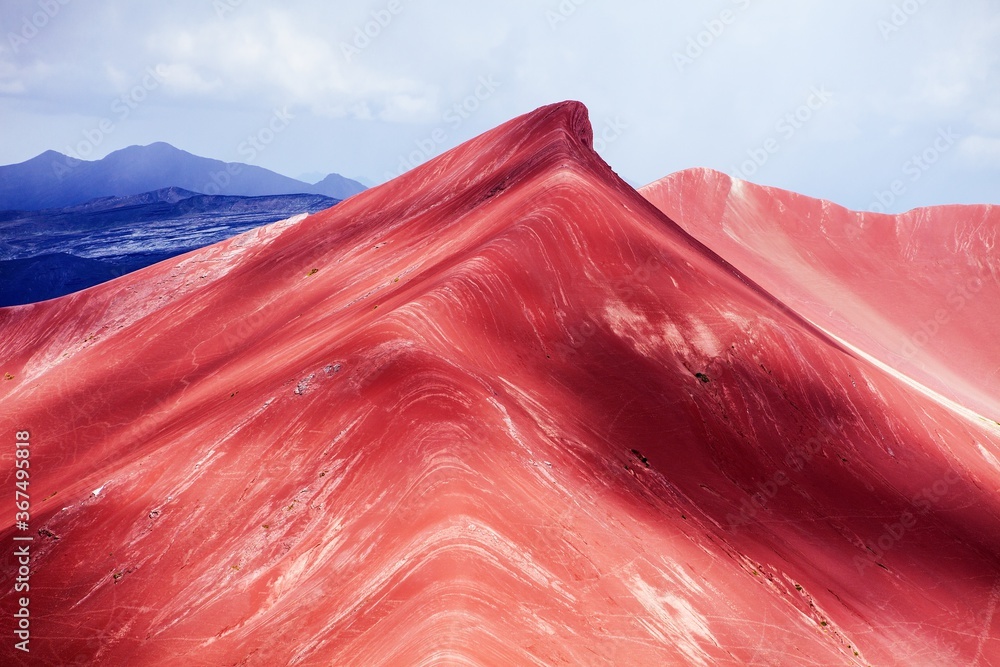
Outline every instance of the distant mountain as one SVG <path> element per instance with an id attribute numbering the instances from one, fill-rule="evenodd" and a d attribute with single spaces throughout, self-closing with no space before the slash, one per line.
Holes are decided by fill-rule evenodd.
<path id="1" fill-rule="evenodd" d="M 357 181 L 345 177 L 335 173 L 331 173 L 320 181 L 311 186 L 316 193 L 323 194 L 340 199 L 345 199 L 350 196 L 366 189 L 366 186 Z M 342 194 L 329 194 L 331 193 L 344 193 Z"/>
<path id="2" fill-rule="evenodd" d="M 250 197 L 203 195 L 177 187 L 122 197 L 106 197 L 73 206 L 35 211 L 0 211 L 0 307 L 46 300 L 90 287 L 188 251 L 200 248 L 268 223 L 329 208 L 340 200 L 321 195 L 303 194 Z"/>
<path id="3" fill-rule="evenodd" d="M 315 185 L 284 176 L 260 167 L 241 163 L 229 163 L 197 156 L 162 142 L 146 146 L 132 146 L 112 153 L 98 161 L 81 161 L 54 151 L 48 151 L 25 162 L 0 167 L 0 210 L 37 210 L 72 206 L 103 197 L 119 197 L 135 195 L 173 187 L 207 195 L 264 196 L 295 194 L 317 194 L 342 200 L 366 189 L 364 185 L 336 174 L 331 174 Z"/>

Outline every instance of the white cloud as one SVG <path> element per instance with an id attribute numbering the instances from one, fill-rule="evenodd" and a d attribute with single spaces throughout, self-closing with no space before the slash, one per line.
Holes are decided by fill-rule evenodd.
<path id="1" fill-rule="evenodd" d="M 160 66 L 159 70 L 163 78 L 166 90 L 176 95 L 185 96 L 206 96 L 222 88 L 223 84 L 221 78 L 215 77 L 210 80 L 202 73 L 189 64 L 185 63 L 174 63 Z"/>
<path id="2" fill-rule="evenodd" d="M 379 109 L 377 117 L 388 122 L 408 122 L 426 120 L 437 104 L 433 88 L 413 79 L 357 63 L 348 63 L 337 43 L 323 37 L 300 16 L 294 16 L 287 10 L 270 10 L 262 13 L 242 12 L 223 21 L 209 22 L 193 28 L 164 27 L 147 40 L 151 55 L 164 61 L 168 73 L 168 83 L 175 93 L 187 96 L 264 104 L 288 104 L 311 109 L 315 112 L 337 115 L 359 109 L 358 118 L 373 118 L 366 105 Z"/>
<path id="3" fill-rule="evenodd" d="M 977 135 L 965 137 L 959 144 L 959 148 L 960 154 L 975 164 L 981 165 L 985 164 L 994 167 L 1000 167 L 1000 138 Z"/>
<path id="4" fill-rule="evenodd" d="M 803 3 L 798 0 L 714 0 L 709 4 L 676 0 L 564 3 L 557 0 L 513 0 L 503 4 L 440 0 L 432 5 L 409 0 L 348 59 L 342 50 L 387 7 L 387 0 L 329 3 L 307 0 L 296 3 L 240 2 L 220 17 L 206 0 L 177 0 L 169 4 L 97 1 L 67 4 L 49 26 L 16 54 L 0 54 L 0 114 L 39 120 L 0 147 L 0 162 L 17 161 L 76 139 L 152 66 L 161 65 L 165 83 L 100 149 L 112 150 L 122 143 L 180 137 L 188 150 L 224 151 L 275 108 L 294 108 L 297 123 L 260 159 L 291 173 L 322 169 L 316 154 L 336 153 L 351 173 L 378 181 L 442 123 L 442 114 L 470 96 L 483 76 L 503 84 L 457 125 L 449 123 L 447 140 L 433 148 L 436 153 L 536 106 L 565 99 L 584 100 L 595 122 L 622 117 L 628 126 L 606 153 L 621 176 L 640 184 L 694 164 L 728 169 L 775 132 L 775 120 L 801 105 L 811 86 L 827 86 L 837 96 L 760 169 L 757 180 L 865 208 L 872 191 L 897 177 L 900 165 L 940 127 L 952 126 L 969 140 L 962 153 L 983 175 L 963 173 L 963 197 L 996 198 L 988 138 L 1000 136 L 1000 27 L 994 0 L 970 0 L 960 4 L 928 3 L 886 40 L 877 23 L 890 15 L 892 3 L 846 0 L 836 3 Z M 4 0 L 0 13 L 5 24 L 18 25 L 37 0 Z M 912 196 L 954 201 L 962 197 L 932 188 L 960 187 L 940 176 Z M 704 43 L 692 66 L 679 73 L 672 57 L 692 40 Z M 545 13 L 572 5 L 576 9 L 553 26 Z M 719 29 L 723 9 L 734 11 L 736 20 Z M 64 129 L 56 136 L 44 130 L 45 123 Z M 902 201 L 906 207 L 932 201 Z"/>
<path id="5" fill-rule="evenodd" d="M 20 80 L 0 80 L 0 94 L 9 95 L 19 95 L 24 93 L 26 89 L 24 83 Z"/>
<path id="6" fill-rule="evenodd" d="M 378 116 L 382 120 L 393 122 L 429 122 L 440 115 L 439 106 L 433 94 L 424 95 L 394 94 L 386 97 L 384 107 Z"/>
<path id="7" fill-rule="evenodd" d="M 997 90 L 993 96 L 988 98 L 987 105 L 973 109 L 970 115 L 970 119 L 976 127 L 983 131 L 1000 135 L 1000 90 Z"/>

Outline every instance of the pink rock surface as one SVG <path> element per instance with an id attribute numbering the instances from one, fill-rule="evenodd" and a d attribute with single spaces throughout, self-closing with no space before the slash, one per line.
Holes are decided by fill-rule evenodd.
<path id="1" fill-rule="evenodd" d="M 1000 329 L 1000 268 L 997 249 L 1000 239 L 1000 208 L 993 206 L 944 206 L 913 210 L 900 216 L 855 212 L 827 202 L 783 190 L 755 185 L 709 169 L 680 171 L 641 189 L 641 193 L 683 228 L 811 322 L 842 339 L 917 382 L 992 419 L 1000 419 L 1000 346 L 994 342 Z"/>
<path id="2" fill-rule="evenodd" d="M 616 176 L 591 149 L 591 131 L 583 105 L 568 103 L 538 109 L 322 214 L 278 223 L 61 299 L 0 312 L 0 399 L 0 434 L 31 430 L 31 657 L 0 645 L 3 664 L 204 665 L 986 665 L 1000 661 L 1000 429 L 839 343 L 792 303 L 782 303 L 697 241 Z M 14 562 L 9 558 L 0 575 L 2 609 L 14 609 Z M 8 457 L 0 470 L 13 498 L 14 466 Z M 944 384 L 956 402 L 972 390 Z M 23 534 L 7 523 L 0 543 Z"/>

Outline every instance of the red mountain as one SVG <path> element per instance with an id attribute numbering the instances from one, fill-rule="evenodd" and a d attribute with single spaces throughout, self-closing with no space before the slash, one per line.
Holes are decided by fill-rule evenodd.
<path id="1" fill-rule="evenodd" d="M 840 342 L 831 329 L 735 269 L 618 178 L 591 150 L 592 134 L 583 106 L 567 102 L 530 113 L 324 213 L 274 224 L 62 299 L 0 311 L 0 433 L 9 434 L 3 482 L 14 496 L 16 433 L 30 431 L 29 530 L 10 524 L 0 535 L 9 554 L 30 535 L 30 593 L 16 593 L 17 559 L 11 556 L 0 574 L 6 622 L 30 595 L 30 655 L 14 649 L 10 633 L 0 649 L 4 664 L 199 665 L 988 665 L 1000 659 L 1000 465 L 1000 430 Z M 946 386 L 956 401 L 968 390 Z"/>
<path id="2" fill-rule="evenodd" d="M 993 341 L 1000 328 L 1000 311 L 991 306 L 1000 299 L 1000 269 L 995 258 L 1000 236 L 1000 208 L 993 206 L 947 206 L 919 209 L 898 216 L 854 212 L 832 204 L 783 190 L 753 185 L 710 170 L 696 169 L 675 173 L 639 191 L 687 231 L 812 322 L 928 388 L 988 416 L 1000 419 L 1000 346 Z"/>

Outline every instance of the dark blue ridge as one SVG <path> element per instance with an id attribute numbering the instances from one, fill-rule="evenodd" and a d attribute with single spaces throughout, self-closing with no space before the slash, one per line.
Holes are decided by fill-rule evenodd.
<path id="1" fill-rule="evenodd" d="M 316 194 L 298 194 L 252 197 L 205 195 L 175 187 L 121 197 L 106 197 L 67 207 L 32 211 L 0 211 L 0 307 L 25 304 L 54 298 L 93 286 L 174 256 L 218 242 L 254 228 L 302 213 L 313 213 L 334 206 L 340 200 Z"/>

